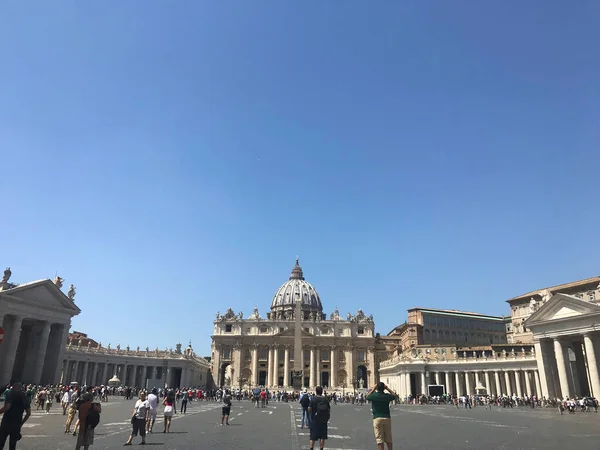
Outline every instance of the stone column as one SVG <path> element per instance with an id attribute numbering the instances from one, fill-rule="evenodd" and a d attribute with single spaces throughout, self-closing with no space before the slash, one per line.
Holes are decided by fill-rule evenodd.
<path id="1" fill-rule="evenodd" d="M 85 361 L 86 362 L 83 362 L 82 385 L 82 386 L 86 386 L 88 385 L 87 381 L 89 365 L 89 362 Z"/>
<path id="2" fill-rule="evenodd" d="M 465 382 L 467 394 L 469 396 L 473 394 L 471 384 L 470 376 L 470 372 L 466 371 L 465 372 L 464 374 L 465 378 Z"/>
<path id="3" fill-rule="evenodd" d="M 436 385 L 441 385 L 440 374 L 439 370 L 438 372 L 435 372 L 435 379 Z"/>
<path id="4" fill-rule="evenodd" d="M 559 339 L 555 337 L 554 342 L 554 347 L 557 366 L 560 384 L 561 394 L 561 399 L 567 397 L 571 398 L 571 393 L 569 387 L 569 383 L 567 370 L 565 360 L 563 347 Z"/>
<path id="5" fill-rule="evenodd" d="M 584 334 L 584 340 L 585 350 L 587 362 L 589 373 L 589 377 L 591 381 L 591 386 L 592 395 L 598 399 L 600 396 L 600 378 L 598 365 L 593 342 L 589 334 Z"/>
<path id="6" fill-rule="evenodd" d="M 315 348 L 311 346 L 310 350 L 310 354 L 309 383 L 310 387 L 313 388 L 316 386 L 315 381 Z"/>
<path id="7" fill-rule="evenodd" d="M 496 393 L 495 395 L 499 397 L 502 395 L 502 391 L 500 378 L 499 371 L 495 370 L 497 371 L 494 371 L 495 385 L 496 389 Z"/>
<path id="8" fill-rule="evenodd" d="M 67 381 L 69 382 L 79 382 L 78 375 L 78 361 L 76 360 L 73 361 L 72 374 L 70 374 L 70 380 Z"/>
<path id="9" fill-rule="evenodd" d="M 450 394 L 451 390 L 450 372 L 446 370 L 445 375 L 445 382 L 446 394 Z"/>
<path id="10" fill-rule="evenodd" d="M 318 385 L 322 386 L 321 381 L 321 354 L 320 349 L 316 349 L 315 356 L 315 377 L 316 385 Z"/>
<path id="11" fill-rule="evenodd" d="M 481 384 L 480 375 L 479 371 L 475 371 L 475 384 L 474 389 L 476 395 L 477 393 L 477 386 Z"/>
<path id="12" fill-rule="evenodd" d="M 530 398 L 532 395 L 532 393 L 530 380 L 529 375 L 529 371 L 525 370 L 524 373 L 525 383 L 526 393 Z"/>
<path id="13" fill-rule="evenodd" d="M 486 390 L 488 395 L 492 395 L 492 386 L 490 381 L 490 375 L 489 371 L 485 371 L 484 373 L 485 379 L 485 384 Z"/>
<path id="14" fill-rule="evenodd" d="M 258 346 L 255 345 L 252 350 L 252 378 L 251 383 L 252 387 L 254 387 L 258 386 Z"/>
<path id="15" fill-rule="evenodd" d="M 520 375 L 520 370 L 514 370 L 515 385 L 517 393 L 517 396 L 522 398 L 523 397 L 522 393 Z"/>
<path id="16" fill-rule="evenodd" d="M 67 360 L 63 360 L 62 363 L 61 367 L 62 371 L 59 380 L 60 384 L 67 384 L 69 361 Z"/>
<path id="17" fill-rule="evenodd" d="M 15 316 L 14 315 L 9 333 L 9 338 L 4 341 L 2 345 L 6 345 L 6 351 L 4 360 L 2 364 L 0 379 L 0 383 L 7 384 L 11 381 L 17 349 L 21 334 L 21 329 L 23 318 L 19 316 Z"/>
<path id="18" fill-rule="evenodd" d="M 279 385 L 278 377 L 279 371 L 279 351 L 278 346 L 275 346 L 273 350 L 273 358 L 274 362 L 273 375 L 273 386 L 274 386 L 278 387 Z"/>
<path id="19" fill-rule="evenodd" d="M 512 396 L 513 392 L 512 393 L 512 388 L 509 371 L 507 370 L 504 371 L 505 378 L 506 390 L 507 390 L 506 394 L 509 396 Z"/>
<path id="20" fill-rule="evenodd" d="M 270 346 L 268 350 L 267 372 L 267 374 L 266 385 L 270 387 L 271 386 L 273 385 L 272 378 L 273 380 L 273 348 Z"/>
<path id="21" fill-rule="evenodd" d="M 107 372 L 108 368 L 108 363 L 106 362 L 104 362 L 104 364 L 102 372 L 102 378 L 100 384 L 105 385 L 107 385 L 108 380 L 108 376 Z"/>
<path id="22" fill-rule="evenodd" d="M 428 395 L 427 389 L 426 376 L 424 369 L 421 373 L 421 390 L 420 394 Z"/>
<path id="23" fill-rule="evenodd" d="M 69 322 L 62 325 L 62 334 L 63 335 L 59 334 L 61 340 L 58 347 L 59 348 L 58 355 L 58 361 L 62 361 L 65 357 L 66 348 L 67 344 L 68 336 L 70 326 Z M 60 376 L 60 364 L 56 365 L 54 379 L 58 380 Z"/>
<path id="24" fill-rule="evenodd" d="M 406 383 L 406 396 L 412 395 L 411 376 L 411 372 L 407 372 L 406 375 L 405 379 Z"/>
<path id="25" fill-rule="evenodd" d="M 536 390 L 536 394 L 538 398 L 541 398 L 541 395 L 542 389 L 540 381 L 539 372 L 537 371 L 533 371 L 534 381 L 535 379 Z"/>
<path id="26" fill-rule="evenodd" d="M 544 356 L 542 352 L 542 347 L 540 341 L 534 342 L 534 346 L 536 354 L 536 359 L 538 370 L 538 374 L 540 381 L 541 386 L 541 390 L 536 394 L 541 398 L 542 396 L 548 398 L 548 387 L 546 375 L 546 371 L 544 361 Z"/>
<path id="27" fill-rule="evenodd" d="M 284 387 L 288 387 L 290 386 L 290 382 L 289 355 L 289 346 L 285 346 L 284 353 L 284 384 L 283 382 Z"/>
<path id="28" fill-rule="evenodd" d="M 51 325 L 48 321 L 44 321 L 42 325 L 42 329 L 40 335 L 40 340 L 39 344 L 35 358 L 35 365 L 33 379 L 36 384 L 40 384 L 48 346 L 48 342 L 50 333 Z"/>
<path id="29" fill-rule="evenodd" d="M 456 393 L 457 397 L 458 396 L 462 395 L 461 385 L 460 376 L 460 372 L 456 370 L 455 375 Z"/>
<path id="30" fill-rule="evenodd" d="M 330 387 L 337 387 L 338 383 L 337 378 L 337 366 L 336 349 L 335 347 L 331 347 L 330 360 Z"/>

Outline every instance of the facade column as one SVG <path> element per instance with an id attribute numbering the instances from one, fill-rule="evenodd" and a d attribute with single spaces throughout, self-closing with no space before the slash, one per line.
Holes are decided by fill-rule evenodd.
<path id="1" fill-rule="evenodd" d="M 88 385 L 87 380 L 89 366 L 89 362 L 85 361 L 86 362 L 83 362 L 82 385 L 82 386 L 86 386 Z"/>
<path id="2" fill-rule="evenodd" d="M 321 373 L 321 353 L 320 349 L 317 348 L 315 354 L 315 377 L 316 385 L 321 386 L 322 386 Z"/>
<path id="3" fill-rule="evenodd" d="M 79 365 L 77 360 L 74 360 L 73 362 L 72 375 L 71 373 L 69 378 L 70 378 L 69 382 L 79 382 L 78 375 L 78 365 Z"/>
<path id="4" fill-rule="evenodd" d="M 560 384 L 561 394 L 561 398 L 563 399 L 567 397 L 571 398 L 571 393 L 569 387 L 569 382 L 566 367 L 564 355 L 564 350 L 562 345 L 559 339 L 555 337 L 554 342 L 554 347 Z"/>
<path id="5" fill-rule="evenodd" d="M 462 394 L 461 389 L 460 372 L 456 370 L 455 375 L 456 393 L 457 396 L 461 396 Z"/>
<path id="6" fill-rule="evenodd" d="M 541 386 L 541 389 L 538 393 L 538 397 L 544 397 L 548 398 L 549 394 L 548 391 L 548 387 L 546 375 L 546 371 L 544 363 L 544 356 L 542 352 L 542 347 L 540 341 L 534 342 L 534 346 L 536 354 L 536 359 L 538 370 L 538 375 Z"/>
<path id="7" fill-rule="evenodd" d="M 591 381 L 591 389 L 593 397 L 600 398 L 600 378 L 596 355 L 593 342 L 589 334 L 584 334 L 584 340 L 585 350 L 587 362 L 589 373 L 589 377 Z"/>
<path id="8" fill-rule="evenodd" d="M 480 375 L 479 371 L 476 371 L 475 374 L 475 384 L 474 389 L 476 395 L 477 393 L 477 386 L 481 385 Z"/>
<path id="9" fill-rule="evenodd" d="M 439 370 L 438 372 L 435 372 L 435 379 L 436 385 L 441 385 L 440 374 Z"/>
<path id="10" fill-rule="evenodd" d="M 35 361 L 35 366 L 34 373 L 33 377 L 34 383 L 39 384 L 40 383 L 48 346 L 48 342 L 51 328 L 51 324 L 47 321 L 43 322 L 41 333 L 40 336 L 40 340 Z"/>
<path id="11" fill-rule="evenodd" d="M 273 385 L 272 378 L 273 380 L 273 347 L 269 346 L 268 353 L 267 370 L 267 374 L 266 385 L 270 387 Z"/>
<path id="12" fill-rule="evenodd" d="M 532 395 L 531 384 L 529 376 L 531 376 L 530 375 L 529 371 L 525 370 L 524 373 L 525 383 L 526 393 L 530 398 Z"/>
<path id="13" fill-rule="evenodd" d="M 407 372 L 406 375 L 405 379 L 406 383 L 406 396 L 412 395 L 411 376 L 411 372 Z"/>
<path id="14" fill-rule="evenodd" d="M 273 386 L 279 387 L 279 380 L 278 382 L 279 374 L 279 351 L 278 346 L 275 346 L 273 350 Z"/>
<path id="15" fill-rule="evenodd" d="M 61 365 L 62 371 L 59 380 L 60 384 L 64 384 L 63 385 L 67 384 L 67 377 L 68 373 L 69 361 L 67 360 L 63 360 Z"/>
<path id="16" fill-rule="evenodd" d="M 333 345 L 331 348 L 330 359 L 330 388 L 332 388 L 337 387 L 338 383 L 337 378 L 337 372 L 336 349 Z"/>
<path id="17" fill-rule="evenodd" d="M 59 334 L 61 340 L 58 347 L 59 348 L 58 355 L 58 361 L 62 361 L 65 357 L 66 348 L 68 339 L 68 335 L 70 327 L 70 323 L 62 324 L 62 334 Z M 60 364 L 58 364 L 55 370 L 54 379 L 58 380 L 60 376 Z"/>
<path id="18" fill-rule="evenodd" d="M 500 378 L 499 371 L 495 370 L 497 371 L 494 371 L 495 385 L 496 389 L 496 393 L 495 395 L 499 397 L 502 395 L 502 391 Z"/>
<path id="19" fill-rule="evenodd" d="M 485 371 L 484 373 L 485 379 L 485 383 L 486 391 L 488 395 L 492 395 L 492 388 L 490 380 L 490 375 L 489 371 Z"/>
<path id="20" fill-rule="evenodd" d="M 445 375 L 445 384 L 446 392 L 447 396 L 449 393 L 450 395 L 451 389 L 450 372 L 446 370 Z"/>
<path id="21" fill-rule="evenodd" d="M 470 376 L 470 372 L 466 371 L 465 370 L 464 377 L 465 375 L 465 380 L 467 395 L 471 396 L 473 394 L 471 386 Z"/>
<path id="22" fill-rule="evenodd" d="M 517 396 L 521 398 L 523 397 L 522 392 L 520 376 L 520 370 L 514 370 L 515 385 L 517 393 Z"/>
<path id="23" fill-rule="evenodd" d="M 258 346 L 255 345 L 252 350 L 252 378 L 251 383 L 252 387 L 254 387 L 258 386 Z"/>
<path id="24" fill-rule="evenodd" d="M 315 348 L 311 346 L 310 350 L 310 354 L 309 383 L 310 387 L 313 388 L 316 386 L 315 381 Z"/>
<path id="25" fill-rule="evenodd" d="M 506 395 L 511 396 L 512 396 L 513 392 L 512 393 L 512 388 L 509 371 L 507 370 L 504 371 L 505 378 L 506 390 L 507 390 Z"/>
<path id="26" fill-rule="evenodd" d="M 540 399 L 542 394 L 541 395 L 542 391 L 540 380 L 539 373 L 538 371 L 533 371 L 534 381 L 535 379 L 536 391 L 537 398 Z"/>
<path id="27" fill-rule="evenodd" d="M 7 348 L 2 366 L 2 370 L 0 378 L 0 383 L 7 384 L 11 381 L 17 349 L 21 334 L 21 329 L 23 318 L 19 316 L 13 316 L 9 338 L 3 343 Z"/>
<path id="28" fill-rule="evenodd" d="M 427 395 L 426 389 L 427 391 L 426 379 L 426 375 L 424 369 L 421 373 L 421 394 Z"/>
<path id="29" fill-rule="evenodd" d="M 290 379 L 289 358 L 289 346 L 285 346 L 284 353 L 284 381 L 283 386 L 286 387 L 290 386 Z"/>
<path id="30" fill-rule="evenodd" d="M 102 373 L 101 385 L 107 385 L 108 383 L 108 376 L 107 372 L 108 368 L 108 363 L 106 362 L 105 361 Z"/>

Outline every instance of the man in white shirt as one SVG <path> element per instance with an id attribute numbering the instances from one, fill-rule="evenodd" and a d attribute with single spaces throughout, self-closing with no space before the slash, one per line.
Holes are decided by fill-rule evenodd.
<path id="1" fill-rule="evenodd" d="M 61 405 L 63 409 L 63 415 L 66 415 L 67 411 L 68 408 L 71 402 L 71 398 L 72 392 L 71 390 L 66 390 L 68 391 L 65 391 L 61 398 Z"/>
<path id="2" fill-rule="evenodd" d="M 157 411 L 159 402 L 157 389 L 154 387 L 148 397 L 147 401 L 149 405 L 148 419 L 147 422 L 147 431 L 151 434 L 157 415 Z"/>

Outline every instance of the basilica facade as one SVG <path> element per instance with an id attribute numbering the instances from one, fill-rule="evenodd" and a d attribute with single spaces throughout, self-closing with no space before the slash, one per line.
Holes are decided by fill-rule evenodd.
<path id="1" fill-rule="evenodd" d="M 277 289 L 271 302 L 270 309 L 263 318 L 257 307 L 247 319 L 242 312 L 236 313 L 230 308 L 222 315 L 217 312 L 212 339 L 212 372 L 215 383 L 220 386 L 248 388 L 263 386 L 273 389 L 292 389 L 292 374 L 296 357 L 302 359 L 303 386 L 311 389 L 319 385 L 335 390 L 368 388 L 376 381 L 376 357 L 374 323 L 372 316 L 368 316 L 361 310 L 342 317 L 337 309 L 329 315 L 324 313 L 320 297 L 315 288 L 305 280 L 302 268 L 297 259 L 289 279 Z M 301 300 L 301 347 L 297 349 L 294 343 L 296 305 Z"/>

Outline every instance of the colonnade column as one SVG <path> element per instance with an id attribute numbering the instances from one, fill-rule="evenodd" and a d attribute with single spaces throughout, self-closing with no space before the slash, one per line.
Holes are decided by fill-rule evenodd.
<path id="1" fill-rule="evenodd" d="M 439 372 L 435 372 L 435 379 L 436 385 L 440 385 L 441 383 L 440 376 L 440 372 L 438 371 Z"/>
<path id="2" fill-rule="evenodd" d="M 561 394 L 561 398 L 569 397 L 570 399 L 571 395 L 569 385 L 568 374 L 567 374 L 563 347 L 562 344 L 558 338 L 554 338 L 554 347 L 560 384 Z"/>
<path id="3" fill-rule="evenodd" d="M 275 346 L 273 352 L 273 358 L 274 362 L 273 375 L 274 379 L 273 380 L 273 385 L 275 386 L 279 386 L 278 373 L 279 375 L 279 351 L 278 346 Z"/>
<path id="4" fill-rule="evenodd" d="M 485 371 L 484 374 L 485 379 L 485 383 L 486 391 L 488 395 L 492 395 L 492 388 L 490 380 L 490 375 L 488 371 Z"/>
<path id="5" fill-rule="evenodd" d="M 502 395 L 501 383 L 499 373 L 498 371 L 494 371 L 494 375 L 496 391 L 496 394 L 498 397 Z"/>
<path id="6" fill-rule="evenodd" d="M 315 368 L 315 349 L 314 347 L 310 347 L 310 356 L 309 379 L 309 383 L 310 387 L 314 387 L 316 386 L 315 381 L 315 374 L 314 376 Z"/>
<path id="7" fill-rule="evenodd" d="M 331 348 L 330 361 L 330 387 L 337 387 L 338 383 L 337 378 L 337 374 L 336 372 L 337 368 L 336 353 L 336 349 L 333 345 Z"/>
<path id="8" fill-rule="evenodd" d="M 17 349 L 21 334 L 21 329 L 23 318 L 19 316 L 13 316 L 13 318 L 8 339 L 3 343 L 7 348 L 4 358 L 3 367 L 0 376 L 0 383 L 7 383 L 11 382 L 12 375 Z"/>
<path id="9" fill-rule="evenodd" d="M 316 353 L 315 370 L 316 374 L 315 372 L 316 385 L 321 385 L 322 387 L 321 372 L 321 359 L 320 350 L 317 349 Z"/>
<path id="10" fill-rule="evenodd" d="M 286 345 L 284 349 L 284 380 L 283 385 L 287 387 L 288 386 L 289 386 L 290 379 L 289 358 L 289 346 Z"/>
<path id="11" fill-rule="evenodd" d="M 108 364 L 109 363 L 105 362 L 103 367 L 102 374 L 102 378 L 100 384 L 103 385 L 107 385 L 108 380 L 108 376 L 107 372 L 108 368 Z"/>
<path id="12" fill-rule="evenodd" d="M 273 385 L 272 379 L 273 381 L 273 347 L 269 346 L 268 350 L 267 371 L 267 378 L 265 383 L 268 387 Z"/>
<path id="13" fill-rule="evenodd" d="M 427 394 L 426 389 L 427 389 L 426 382 L 426 376 L 425 371 L 422 371 L 421 374 L 421 390 L 420 394 L 424 394 L 425 395 Z"/>
<path id="14" fill-rule="evenodd" d="M 512 388 L 509 371 L 507 370 L 504 371 L 505 378 L 506 390 L 507 390 L 506 395 L 511 396 L 512 394 Z"/>
<path id="15" fill-rule="evenodd" d="M 69 365 L 69 361 L 67 360 L 63 360 L 62 363 L 62 371 L 60 377 L 60 381 L 59 379 L 60 384 L 67 384 L 67 377 L 68 373 L 67 373 Z"/>
<path id="16" fill-rule="evenodd" d="M 472 395 L 473 392 L 472 391 L 470 377 L 470 372 L 465 371 L 464 373 L 467 395 Z"/>
<path id="17" fill-rule="evenodd" d="M 451 372 L 447 371 L 445 373 L 445 384 L 446 394 L 450 394 L 451 390 L 450 373 Z"/>
<path id="18" fill-rule="evenodd" d="M 256 387 L 258 384 L 258 346 L 255 345 L 252 349 L 252 378 L 251 383 L 252 387 Z"/>
<path id="19" fill-rule="evenodd" d="M 600 397 L 600 378 L 594 346 L 593 342 L 589 334 L 585 334 L 584 337 L 585 352 L 587 357 L 588 367 L 591 383 L 591 387 L 592 395 L 597 398 Z"/>
<path id="20" fill-rule="evenodd" d="M 42 327 L 39 345 L 36 356 L 34 373 L 33 377 L 34 383 L 38 384 L 40 383 L 48 346 L 48 342 L 51 328 L 50 322 L 44 321 Z M 56 380 L 52 380 L 53 382 Z"/>
<path id="21" fill-rule="evenodd" d="M 534 370 L 533 373 L 534 378 L 536 387 L 536 394 L 538 398 L 541 398 L 542 394 L 542 390 L 539 376 L 539 372 Z"/>
<path id="22" fill-rule="evenodd" d="M 529 376 L 530 375 L 529 371 L 525 370 L 524 372 L 525 382 L 526 394 L 531 397 L 532 395 L 531 384 Z"/>
<path id="23" fill-rule="evenodd" d="M 407 397 L 412 394 L 411 377 L 411 373 L 407 371 L 405 379 L 406 385 L 406 395 Z"/>
<path id="24" fill-rule="evenodd" d="M 536 359 L 538 370 L 538 375 L 541 387 L 541 389 L 538 393 L 539 397 L 545 396 L 547 399 L 548 395 L 548 386 L 546 376 L 546 372 L 544 362 L 544 356 L 542 352 L 542 347 L 540 341 L 534 342 L 534 346 L 536 354 Z"/>
<path id="25" fill-rule="evenodd" d="M 520 369 L 519 371 L 518 369 L 513 371 L 515 380 L 515 385 L 518 397 L 523 397 L 522 388 L 521 388 Z"/>
<path id="26" fill-rule="evenodd" d="M 462 395 L 461 388 L 460 376 L 460 372 L 456 371 L 455 374 L 456 393 L 457 397 L 458 396 Z"/>
<path id="27" fill-rule="evenodd" d="M 476 371 L 475 374 L 475 380 L 474 393 L 477 394 L 477 386 L 481 385 L 480 375 L 478 371 Z"/>

